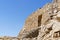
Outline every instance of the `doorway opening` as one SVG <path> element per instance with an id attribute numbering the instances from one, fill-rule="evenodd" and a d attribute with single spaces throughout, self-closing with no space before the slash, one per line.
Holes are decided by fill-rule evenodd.
<path id="1" fill-rule="evenodd" d="M 42 15 L 39 15 L 38 18 L 38 26 L 41 26 Z"/>

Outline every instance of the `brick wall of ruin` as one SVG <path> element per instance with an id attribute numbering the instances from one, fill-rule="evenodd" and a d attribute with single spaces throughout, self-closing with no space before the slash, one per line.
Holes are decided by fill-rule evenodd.
<path id="1" fill-rule="evenodd" d="M 38 9 L 36 12 L 33 13 L 26 19 L 25 24 L 22 30 L 20 31 L 19 35 L 17 36 L 20 37 L 22 35 L 22 33 L 27 32 L 27 31 L 30 31 L 31 29 L 36 28 L 38 27 L 38 18 L 39 18 L 39 16 L 41 16 L 43 13 L 42 9 Z M 38 15 L 40 15 L 38 16 Z"/>

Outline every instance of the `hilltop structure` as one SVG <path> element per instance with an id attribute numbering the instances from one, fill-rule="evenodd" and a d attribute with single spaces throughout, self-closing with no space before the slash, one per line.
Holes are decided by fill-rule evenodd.
<path id="1" fill-rule="evenodd" d="M 40 9 L 39 9 L 35 12 L 30 15 L 26 20 L 25 24 L 22 30 L 20 31 L 18 36 L 16 37 L 0 37 L 0 40 L 60 40 L 60 0 L 53 0 L 53 2 L 51 3 L 46 4 L 45 6 Z"/>

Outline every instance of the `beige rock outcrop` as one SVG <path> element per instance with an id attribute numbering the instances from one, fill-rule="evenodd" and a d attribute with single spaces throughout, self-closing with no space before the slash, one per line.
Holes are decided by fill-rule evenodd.
<path id="1" fill-rule="evenodd" d="M 18 36 L 21 40 L 60 40 L 60 7 L 59 3 L 60 5 L 60 0 L 55 0 L 51 3 L 49 3 L 45 5 L 45 6 L 40 9 L 39 9 L 35 12 L 30 15 L 27 19 L 23 28 L 20 32 Z"/>

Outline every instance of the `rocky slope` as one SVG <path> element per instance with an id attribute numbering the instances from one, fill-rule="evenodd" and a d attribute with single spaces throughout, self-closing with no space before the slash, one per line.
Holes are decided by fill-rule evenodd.
<path id="1" fill-rule="evenodd" d="M 60 0 L 53 0 L 53 2 L 51 3 L 46 4 L 45 6 L 40 9 L 39 9 L 35 12 L 30 15 L 27 19 L 23 28 L 20 32 L 18 36 L 19 39 L 20 37 L 20 40 L 60 40 Z"/>

